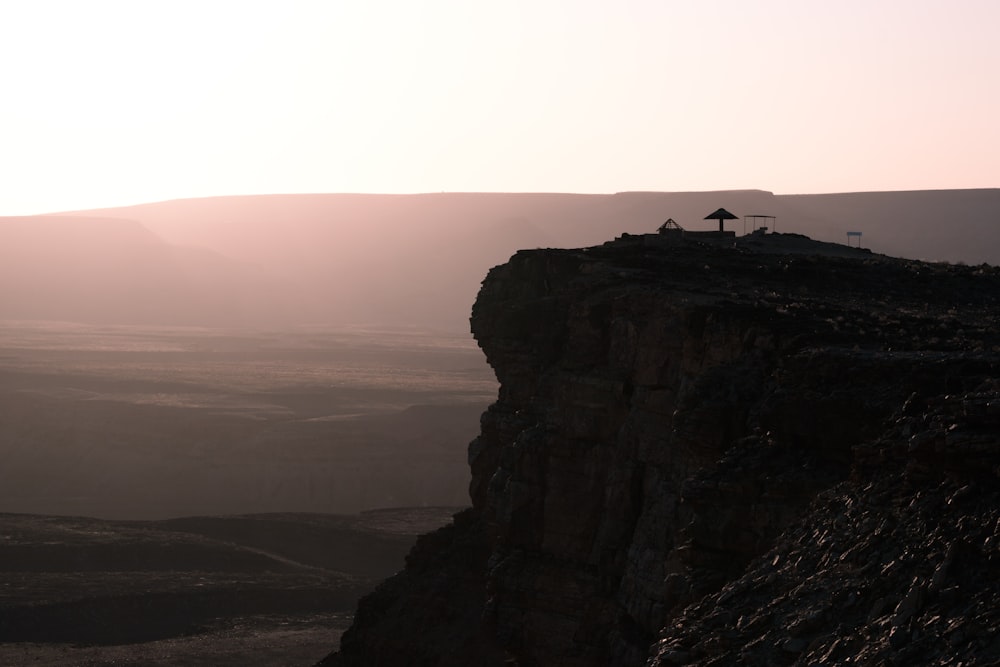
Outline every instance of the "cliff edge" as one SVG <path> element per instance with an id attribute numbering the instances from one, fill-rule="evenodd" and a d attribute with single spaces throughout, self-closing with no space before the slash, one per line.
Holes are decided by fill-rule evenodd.
<path id="1" fill-rule="evenodd" d="M 1000 550 L 1000 269 L 911 262 L 780 233 L 714 243 L 650 236 L 629 236 L 589 249 L 521 251 L 487 275 L 472 312 L 472 330 L 501 383 L 498 399 L 481 418 L 481 434 L 469 445 L 472 507 L 443 530 L 420 539 L 402 572 L 364 599 L 339 651 L 322 662 L 327 665 L 530 665 L 813 664 L 831 662 L 953 664 L 1000 658 Z"/>

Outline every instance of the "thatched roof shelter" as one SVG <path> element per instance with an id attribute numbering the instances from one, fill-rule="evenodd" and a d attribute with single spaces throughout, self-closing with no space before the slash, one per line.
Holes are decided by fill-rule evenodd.
<path id="1" fill-rule="evenodd" d="M 739 218 L 735 215 L 723 208 L 720 208 L 703 218 L 706 220 L 719 220 L 719 231 L 724 232 L 723 221 L 726 220 L 734 220 Z"/>

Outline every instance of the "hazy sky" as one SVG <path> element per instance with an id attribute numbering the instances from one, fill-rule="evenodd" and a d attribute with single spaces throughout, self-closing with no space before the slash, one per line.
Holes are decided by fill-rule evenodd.
<path id="1" fill-rule="evenodd" d="M 291 192 L 559 191 L 604 193 L 628 190 L 696 190 L 759 188 L 785 193 L 941 188 L 1000 187 L 1000 49 L 997 45 L 1000 5 L 996 0 L 505 0 L 275 0 L 263 3 L 244 0 L 4 0 L 0 5 L 0 214 L 34 213 L 210 195 Z"/>

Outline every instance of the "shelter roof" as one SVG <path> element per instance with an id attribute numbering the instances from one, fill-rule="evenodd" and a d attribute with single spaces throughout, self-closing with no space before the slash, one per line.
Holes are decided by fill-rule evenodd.
<path id="1" fill-rule="evenodd" d="M 662 231 L 674 229 L 683 231 L 683 228 L 671 218 L 670 218 L 661 225 L 657 230 Z"/>
<path id="2" fill-rule="evenodd" d="M 707 220 L 734 220 L 739 218 L 735 215 L 723 208 L 719 208 L 714 212 L 708 215 L 703 219 Z"/>

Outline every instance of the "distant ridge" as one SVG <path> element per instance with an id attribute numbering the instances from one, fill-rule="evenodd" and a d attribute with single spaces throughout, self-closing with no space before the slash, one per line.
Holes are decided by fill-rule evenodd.
<path id="1" fill-rule="evenodd" d="M 716 223 L 702 218 L 721 206 L 737 215 L 772 214 L 776 231 L 803 234 L 820 241 L 845 243 L 848 230 L 861 232 L 861 244 L 874 252 L 932 261 L 1000 264 L 1000 189 L 971 189 L 779 195 L 763 190 L 687 192 L 623 192 L 612 194 L 532 193 L 310 194 L 245 195 L 187 199 L 25 218 L 0 218 L 1 303 L 5 316 L 117 322 L 125 320 L 270 326 L 297 324 L 366 324 L 467 330 L 468 309 L 487 270 L 522 248 L 593 246 L 626 233 L 652 233 L 669 217 L 688 230 L 710 230 Z M 119 226 L 98 223 L 83 246 L 64 237 L 65 221 L 84 218 L 119 219 Z M 136 261 L 112 257 L 130 224 L 148 230 L 153 246 L 127 251 Z M 54 301 L 48 306 L 25 292 L 31 284 L 44 285 Z M 91 286 L 71 307 L 59 296 Z M 737 219 L 725 226 L 739 235 L 749 230 Z M 28 237 L 43 236 L 53 245 L 46 250 Z M 74 257 L 69 264 L 53 257 Z M 87 261 L 77 255 L 86 246 Z"/>

